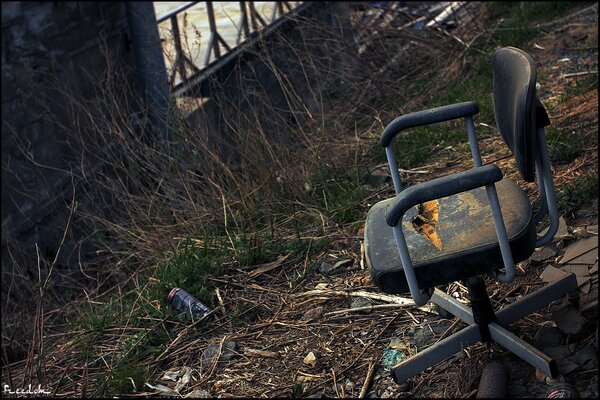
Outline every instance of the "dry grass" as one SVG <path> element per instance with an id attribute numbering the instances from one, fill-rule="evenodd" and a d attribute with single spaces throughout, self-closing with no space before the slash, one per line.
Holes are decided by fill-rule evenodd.
<path id="1" fill-rule="evenodd" d="M 262 43 L 252 50 L 261 64 L 251 65 L 238 79 L 240 98 L 231 97 L 231 87 L 222 87 L 210 98 L 226 127 L 213 127 L 207 109 L 190 116 L 173 107 L 167 122 L 174 142 L 160 142 L 141 116 L 140 108 L 113 78 L 126 73 L 115 69 L 99 86 L 97 103 L 93 107 L 67 95 L 72 119 L 90 131 L 73 130 L 73 143 L 81 152 L 77 208 L 72 200 L 72 214 L 91 223 L 98 256 L 82 265 L 83 279 L 73 285 L 86 295 L 75 298 L 67 307 L 81 318 L 71 318 L 49 298 L 47 284 L 58 277 L 50 260 L 47 274 L 40 273 L 36 312 L 26 357 L 16 362 L 3 353 L 3 381 L 14 387 L 39 382 L 51 388 L 55 397 L 80 397 L 128 393 L 153 394 L 143 383 L 175 385 L 159 378 L 170 368 L 191 367 L 192 379 L 180 393 L 203 390 L 216 397 L 285 397 L 320 393 L 337 397 L 358 397 L 365 385 L 380 395 L 391 382 L 379 366 L 383 350 L 393 336 L 410 343 L 409 328 L 432 318 L 431 311 L 414 307 L 380 308 L 375 312 L 332 313 L 347 308 L 356 291 L 377 291 L 367 280 L 359 229 L 369 205 L 393 193 L 389 185 L 375 190 L 363 189 L 363 172 L 374 166 L 372 149 L 384 125 L 399 114 L 420 109 L 450 84 L 447 78 L 473 75 L 465 61 L 472 58 L 470 45 L 488 42 L 495 29 L 485 28 L 486 6 L 468 8 L 476 21 L 451 31 L 395 29 L 399 21 L 410 22 L 410 15 L 400 15 L 396 22 L 384 20 L 371 41 L 366 34 L 357 46 L 348 46 L 338 33 L 310 20 L 299 21 L 301 40 L 278 39 L 285 62 Z M 190 242 L 208 253 L 221 251 L 222 274 L 202 278 L 216 309 L 210 318 L 189 325 L 167 312 L 159 267 L 185 250 Z M 470 396 L 488 356 L 483 346 L 474 346 L 466 353 L 417 377 L 411 394 L 440 397 Z M 583 124 L 596 130 L 585 137 L 588 143 L 597 138 L 597 92 L 580 94 L 588 100 L 580 104 L 578 96 L 556 108 L 554 123 L 566 129 Z M 444 149 L 422 166 L 428 174 L 405 174 L 410 184 L 469 165 L 469 156 L 455 147 Z M 587 153 L 556 170 L 557 186 L 597 167 L 597 152 Z M 493 286 L 492 300 L 499 305 L 518 285 L 520 294 L 539 284 L 533 278 L 520 276 L 514 285 Z M 485 162 L 504 158 L 503 145 L 491 135 L 495 128 L 482 125 Z M 238 343 L 232 360 L 201 364 L 201 354 L 213 343 L 223 355 L 226 341 Z M 316 273 L 319 263 L 353 260 L 339 275 L 326 276 Z M 278 99 L 251 78 L 267 71 L 275 77 Z M 258 264 L 292 254 L 268 272 L 252 275 Z M 327 296 L 308 292 L 320 284 L 348 295 Z M 310 350 L 316 354 L 320 366 L 312 369 L 302 362 Z M 355 12 L 351 23 L 358 29 L 365 23 L 364 12 Z M 541 314 L 523 325 L 527 333 L 545 318 Z M 304 319 L 307 311 L 323 307 L 323 313 L 310 320 Z M 299 75 L 305 86 L 289 76 L 290 69 Z M 501 162 L 503 169 L 509 170 L 510 161 Z M 328 239 L 327 247 L 319 246 L 321 239 Z M 464 298 L 464 288 L 454 287 Z M 407 345 L 407 355 L 417 350 Z"/>

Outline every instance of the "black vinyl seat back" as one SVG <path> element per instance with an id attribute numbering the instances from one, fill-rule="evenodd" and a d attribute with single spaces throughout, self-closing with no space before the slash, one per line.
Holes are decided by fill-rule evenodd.
<path id="1" fill-rule="evenodd" d="M 518 170 L 522 178 L 528 182 L 533 182 L 535 178 L 535 160 L 537 156 L 536 139 L 537 129 L 551 124 L 542 104 L 536 96 L 536 67 L 534 62 L 528 54 L 518 48 L 510 47 L 505 47 L 496 51 L 493 57 L 493 96 L 495 117 L 497 126 L 504 140 L 515 156 Z"/>

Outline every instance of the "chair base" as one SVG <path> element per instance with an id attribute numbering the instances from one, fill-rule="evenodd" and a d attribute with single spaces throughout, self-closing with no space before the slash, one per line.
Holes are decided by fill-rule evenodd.
<path id="1" fill-rule="evenodd" d="M 578 299 L 578 288 L 575 275 L 571 273 L 559 280 L 539 289 L 495 313 L 495 321 L 487 324 L 491 340 L 501 345 L 553 379 L 557 377 L 558 373 L 556 363 L 553 359 L 508 331 L 504 327 L 525 316 L 568 294 L 570 302 Z M 480 325 L 476 324 L 471 309 L 440 290 L 435 288 L 431 301 L 462 320 L 469 326 L 439 342 L 410 358 L 394 366 L 391 371 L 393 379 L 397 384 L 401 384 L 413 376 L 433 366 L 459 352 L 464 348 L 482 340 Z"/>

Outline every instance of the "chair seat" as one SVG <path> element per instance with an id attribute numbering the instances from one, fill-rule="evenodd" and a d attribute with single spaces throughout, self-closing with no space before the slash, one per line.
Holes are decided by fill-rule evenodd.
<path id="1" fill-rule="evenodd" d="M 403 230 L 417 279 L 421 288 L 430 288 L 502 268 L 503 264 L 501 253 L 485 188 L 481 187 L 473 190 L 439 199 L 437 204 L 438 216 L 434 234 L 440 239 L 437 243 L 418 232 L 412 222 L 418 215 L 416 206 L 405 214 L 402 221 Z M 382 291 L 393 294 L 409 292 L 408 286 L 393 233 L 393 228 L 386 224 L 385 213 L 393 198 L 378 202 L 369 210 L 366 220 L 364 245 L 366 261 L 371 271 L 371 277 Z M 496 187 L 510 246 L 515 263 L 526 259 L 532 254 L 535 247 L 536 233 L 530 204 L 526 193 L 514 182 L 506 178 L 496 183 Z"/>

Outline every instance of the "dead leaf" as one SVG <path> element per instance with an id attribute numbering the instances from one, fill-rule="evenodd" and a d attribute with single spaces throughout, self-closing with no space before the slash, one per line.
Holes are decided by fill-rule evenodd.
<path id="1" fill-rule="evenodd" d="M 243 351 L 244 355 L 249 356 L 257 356 L 264 357 L 275 358 L 279 357 L 279 353 L 275 352 L 259 350 L 249 348 L 245 348 Z"/>
<path id="2" fill-rule="evenodd" d="M 353 278 L 353 284 L 359 286 L 367 286 L 371 284 L 370 276 L 368 275 L 364 276 L 358 276 Z"/>
<path id="3" fill-rule="evenodd" d="M 412 222 L 414 229 L 432 243 L 437 249 L 442 250 L 442 242 L 436 229 L 436 226 L 438 222 L 439 212 L 439 203 L 436 199 L 431 201 L 425 202 L 418 205 L 418 214 Z"/>
<path id="4" fill-rule="evenodd" d="M 300 318 L 304 321 L 310 321 L 315 320 L 321 317 L 323 313 L 323 307 L 319 306 L 319 307 L 312 308 L 305 312 L 302 318 Z"/>
<path id="5" fill-rule="evenodd" d="M 254 278 L 262 274 L 278 267 L 291 255 L 291 252 L 284 256 L 279 256 L 278 259 L 272 262 L 259 265 L 258 268 L 250 272 L 249 275 L 250 277 Z"/>

